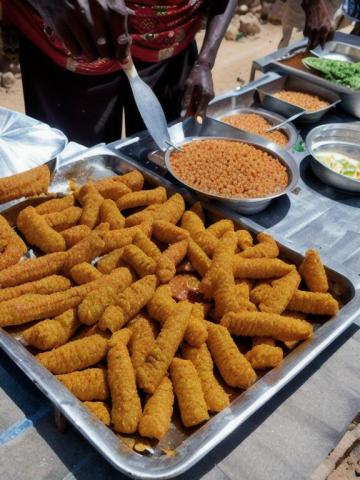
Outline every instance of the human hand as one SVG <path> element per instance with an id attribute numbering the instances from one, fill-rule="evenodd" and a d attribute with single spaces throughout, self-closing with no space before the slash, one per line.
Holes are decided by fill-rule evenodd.
<path id="1" fill-rule="evenodd" d="M 128 32 L 127 22 L 129 13 L 133 13 L 126 6 L 124 0 L 64 0 L 60 1 L 48 0 L 30 0 L 42 16 L 47 24 L 63 41 L 73 56 L 77 57 L 83 55 L 87 60 L 92 61 L 100 57 L 105 58 L 117 58 L 120 62 L 125 63 L 128 56 L 131 42 Z"/>
<path id="2" fill-rule="evenodd" d="M 188 78 L 185 84 L 185 91 L 182 103 L 183 112 L 185 117 L 186 114 L 194 116 L 196 119 L 201 118 L 201 120 L 205 118 L 208 104 L 214 97 L 213 80 L 210 66 L 205 62 L 203 63 L 196 63 L 192 69 Z"/>
<path id="3" fill-rule="evenodd" d="M 334 32 L 329 12 L 324 1 L 325 0 L 303 0 L 303 7 L 305 12 L 306 18 L 304 34 L 309 39 L 308 48 L 310 50 L 314 48 L 320 44 L 323 49 L 325 43 L 331 39 Z"/>

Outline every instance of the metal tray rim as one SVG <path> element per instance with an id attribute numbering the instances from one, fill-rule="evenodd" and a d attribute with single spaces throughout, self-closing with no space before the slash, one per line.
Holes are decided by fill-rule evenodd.
<path id="1" fill-rule="evenodd" d="M 229 408 L 218 414 L 209 422 L 181 444 L 175 457 L 146 458 L 129 450 L 120 444 L 115 434 L 88 413 L 78 400 L 20 344 L 0 328 L 0 345 L 19 367 L 61 411 L 70 421 L 107 459 L 113 466 L 127 475 L 141 479 L 165 479 L 174 477 L 186 471 L 223 440 L 243 422 L 292 379 L 351 324 L 359 308 L 360 292 L 354 288 L 351 274 L 324 255 L 324 260 L 327 267 L 346 277 L 352 289 L 353 298 L 345 305 L 338 315 L 318 329 L 313 338 L 300 346 L 300 351 L 295 350 L 287 356 L 280 368 L 271 370 L 250 389 L 237 398 Z M 210 206 L 205 203 L 207 208 L 235 220 L 254 231 L 259 231 L 259 226 L 251 220 L 242 218 L 240 222 L 235 212 L 230 212 L 223 208 Z M 228 415 L 227 424 L 207 441 L 198 437 L 209 431 L 209 427 L 215 426 Z M 147 176 L 175 191 L 184 191 L 173 185 L 168 181 L 144 168 L 140 168 Z M 299 256 L 299 252 L 293 248 L 291 242 L 285 241 L 278 234 L 276 239 L 281 246 Z M 135 167 L 117 152 L 116 156 L 131 167 Z M 58 388 L 62 395 L 62 399 L 55 395 L 54 388 Z M 191 454 L 185 457 L 187 448 L 191 448 Z M 85 158 L 83 152 L 77 160 Z M 274 376 L 274 385 L 269 384 Z M 114 156 L 114 151 L 108 153 Z M 27 366 L 28 357 L 31 360 Z M 246 405 L 233 405 L 237 403 Z"/>

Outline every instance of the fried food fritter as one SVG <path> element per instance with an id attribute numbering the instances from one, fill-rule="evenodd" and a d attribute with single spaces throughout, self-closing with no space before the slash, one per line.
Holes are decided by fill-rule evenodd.
<path id="1" fill-rule="evenodd" d="M 100 216 L 100 208 L 104 200 L 104 199 L 92 183 L 86 183 L 80 190 L 78 196 L 80 202 L 83 208 L 79 224 L 86 225 L 92 230 L 99 222 Z"/>
<path id="2" fill-rule="evenodd" d="M 125 217 L 122 215 L 114 201 L 110 199 L 105 199 L 101 205 L 100 210 L 100 221 L 102 222 L 109 223 L 111 230 L 119 229 L 125 227 Z"/>
<path id="3" fill-rule="evenodd" d="M 17 286 L 0 289 L 0 302 L 8 300 L 19 297 L 26 294 L 49 294 L 62 291 L 67 290 L 71 285 L 70 281 L 66 278 L 58 275 L 50 275 L 52 276 L 45 277 L 39 280 L 22 284 Z"/>
<path id="4" fill-rule="evenodd" d="M 279 253 L 279 249 L 274 239 L 269 235 L 261 231 L 257 236 L 258 243 L 254 246 L 249 247 L 247 248 L 239 254 L 239 257 L 244 258 L 274 258 L 278 257 Z"/>
<path id="5" fill-rule="evenodd" d="M 279 365 L 283 359 L 283 350 L 279 347 L 269 345 L 265 344 L 255 345 L 245 356 L 255 370 L 263 370 L 275 367 Z"/>
<path id="6" fill-rule="evenodd" d="M 106 370 L 102 368 L 90 368 L 83 370 L 61 375 L 57 375 L 57 379 L 63 383 L 68 390 L 81 401 L 107 400 L 109 397 L 109 390 Z"/>
<path id="7" fill-rule="evenodd" d="M 0 252 L 0 271 L 5 269 L 17 263 L 23 255 L 27 252 L 28 248 L 22 240 L 17 234 L 10 226 L 4 217 L 0 216 L 0 240 L 3 241 L 3 247 Z"/>
<path id="8" fill-rule="evenodd" d="M 329 293 L 305 292 L 307 291 L 296 290 L 294 294 L 287 307 L 289 310 L 301 312 L 308 314 L 323 315 L 327 315 L 331 316 L 336 315 L 339 309 L 339 305 L 336 299 Z"/>
<path id="9" fill-rule="evenodd" d="M 56 198 L 48 200 L 36 206 L 35 208 L 38 214 L 42 215 L 61 211 L 70 207 L 74 206 L 74 195 L 67 195 L 60 198 Z"/>
<path id="10" fill-rule="evenodd" d="M 103 423 L 107 426 L 110 426 L 111 422 L 110 413 L 109 407 L 103 402 L 84 401 L 84 406 L 92 413 Z"/>
<path id="11" fill-rule="evenodd" d="M 62 237 L 64 238 L 66 244 L 66 248 L 69 249 L 84 239 L 84 238 L 89 236 L 91 232 L 91 229 L 86 225 L 76 225 L 60 232 Z"/>
<path id="12" fill-rule="evenodd" d="M 129 349 L 131 353 L 131 360 L 135 371 L 143 364 L 154 343 L 155 339 L 154 331 L 154 327 L 149 319 L 139 314 L 134 320 L 128 327 L 132 333 L 129 346 Z"/>
<path id="13" fill-rule="evenodd" d="M 309 249 L 306 253 L 303 261 L 299 268 L 299 272 L 306 284 L 310 292 L 326 293 L 329 288 L 326 272 L 321 260 L 320 256 L 317 250 L 313 249 Z"/>
<path id="14" fill-rule="evenodd" d="M 53 212 L 44 214 L 43 216 L 50 227 L 54 228 L 58 232 L 68 229 L 76 225 L 80 218 L 82 213 L 82 209 L 78 207 L 72 206 L 60 211 Z"/>
<path id="15" fill-rule="evenodd" d="M 0 179 L 0 204 L 6 202 L 24 197 L 29 197 L 39 195 L 43 193 L 47 193 L 50 182 L 50 173 L 49 168 L 45 165 L 31 169 L 19 174 L 14 175 Z"/>

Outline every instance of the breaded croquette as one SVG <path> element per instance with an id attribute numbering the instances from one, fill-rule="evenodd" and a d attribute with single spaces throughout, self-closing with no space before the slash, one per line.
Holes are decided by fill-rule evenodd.
<path id="1" fill-rule="evenodd" d="M 215 250 L 220 241 L 219 239 L 218 239 L 213 235 L 209 232 L 205 230 L 206 231 L 199 232 L 193 235 L 193 239 L 198 246 L 210 257 L 212 257 Z"/>
<path id="2" fill-rule="evenodd" d="M 63 383 L 70 391 L 75 396 L 82 401 L 105 400 L 109 398 L 109 390 L 106 370 L 102 368 L 90 368 L 83 370 L 61 375 L 57 375 L 57 379 Z"/>
<path id="3" fill-rule="evenodd" d="M 152 234 L 157 240 L 163 243 L 168 244 L 179 242 L 190 237 L 188 231 L 176 226 L 173 223 L 160 220 L 157 221 L 154 221 L 153 226 L 153 230 Z"/>
<path id="4" fill-rule="evenodd" d="M 111 199 L 105 199 L 102 203 L 100 207 L 100 222 L 109 223 L 111 230 L 122 229 L 125 225 L 125 217 L 121 213 L 118 208 L 115 202 Z"/>
<path id="5" fill-rule="evenodd" d="M 139 314 L 134 320 L 128 327 L 132 333 L 130 341 L 129 348 L 131 355 L 131 359 L 133 366 L 134 370 L 136 371 L 138 367 L 142 365 L 151 349 L 155 340 L 154 327 L 149 319 Z"/>
<path id="6" fill-rule="evenodd" d="M 70 275 L 71 270 L 74 266 L 84 262 L 90 262 L 98 256 L 99 256 L 104 248 L 105 243 L 97 232 L 93 232 L 88 236 L 86 237 L 67 251 L 67 257 L 64 264 L 62 271 L 65 275 Z"/>
<path id="7" fill-rule="evenodd" d="M 207 231 L 219 239 L 226 233 L 229 231 L 234 232 L 234 224 L 232 220 L 227 219 L 223 219 L 214 223 L 207 228 Z"/>
<path id="8" fill-rule="evenodd" d="M 204 276 L 210 267 L 211 264 L 211 260 L 199 245 L 191 239 L 189 239 L 188 249 L 187 254 L 190 261 L 193 267 L 199 274 L 202 278 Z"/>
<path id="9" fill-rule="evenodd" d="M 22 333 L 22 337 L 28 345 L 35 347 L 40 350 L 47 351 L 65 344 L 72 336 L 80 325 L 74 309 L 70 309 L 57 317 L 53 319 L 40 321 L 33 326 L 27 329 Z"/>
<path id="10" fill-rule="evenodd" d="M 255 346 L 245 355 L 247 359 L 255 370 L 263 370 L 276 367 L 280 364 L 283 359 L 283 350 L 279 347 L 269 345 L 265 344 L 260 344 Z"/>
<path id="11" fill-rule="evenodd" d="M 310 292 L 326 293 L 329 288 L 326 272 L 323 264 L 322 264 L 320 256 L 317 250 L 309 249 L 306 253 L 303 261 L 299 268 L 299 272 L 306 284 Z"/>
<path id="12" fill-rule="evenodd" d="M 121 262 L 121 258 L 124 250 L 124 248 L 119 248 L 114 250 L 100 259 L 96 264 L 96 268 L 103 274 L 109 274 L 119 266 Z"/>
<path id="13" fill-rule="evenodd" d="M 77 285 L 81 285 L 97 279 L 103 275 L 94 266 L 87 262 L 83 262 L 78 264 L 71 268 L 70 275 L 73 280 Z"/>
<path id="14" fill-rule="evenodd" d="M 45 214 L 43 216 L 50 227 L 54 228 L 56 231 L 60 231 L 68 229 L 76 225 L 80 218 L 82 213 L 82 208 L 72 206 L 58 212 L 53 212 Z"/>
<path id="15" fill-rule="evenodd" d="M 235 255 L 234 262 L 234 272 L 235 278 L 256 279 L 278 278 L 283 276 L 290 272 L 293 268 L 292 266 L 278 259 L 266 258 L 254 258 L 250 259 L 239 257 L 239 255 Z"/>
<path id="16" fill-rule="evenodd" d="M 104 330 L 108 329 L 113 332 L 117 331 L 121 328 L 130 320 L 139 313 L 142 308 L 147 304 L 154 294 L 156 286 L 156 279 L 155 275 L 148 275 L 137 281 L 128 287 L 120 294 L 116 300 L 116 305 L 110 306 L 106 308 L 100 320 L 99 325 L 100 329 Z"/>
<path id="17" fill-rule="evenodd" d="M 156 262 L 138 247 L 132 244 L 125 247 L 121 259 L 126 263 L 135 271 L 140 278 L 144 277 L 148 275 L 154 274 L 156 269 Z"/>
<path id="18" fill-rule="evenodd" d="M 43 193 L 47 193 L 50 182 L 50 171 L 46 164 L 18 174 L 6 177 L 0 179 L 0 204 L 16 199 L 24 197 L 29 197 L 42 194 Z"/>
<path id="19" fill-rule="evenodd" d="M 240 250 L 245 250 L 253 246 L 253 239 L 251 233 L 246 230 L 238 230 L 236 231 L 237 239 L 237 245 Z"/>
<path id="20" fill-rule="evenodd" d="M 87 225 L 92 230 L 99 222 L 100 212 L 100 208 L 104 200 L 102 196 L 92 183 L 86 183 L 80 190 L 78 196 L 83 209 L 81 217 L 79 223 L 83 225 Z"/>
<path id="21" fill-rule="evenodd" d="M 72 341 L 50 351 L 38 354 L 36 357 L 43 366 L 55 374 L 64 374 L 87 368 L 96 364 L 102 360 L 106 356 L 108 349 L 108 341 L 99 335 L 96 334 L 82 339 Z"/>
<path id="22" fill-rule="evenodd" d="M 182 349 L 182 354 L 185 359 L 191 361 L 195 367 L 200 379 L 207 407 L 210 412 L 220 412 L 229 405 L 230 401 L 228 396 L 215 377 L 213 371 L 214 367 L 211 355 L 205 343 L 203 343 L 200 347 L 196 348 L 185 344 Z"/>
<path id="23" fill-rule="evenodd" d="M 163 325 L 161 330 L 155 341 L 152 348 L 146 358 L 144 364 L 137 369 L 136 375 L 139 386 L 147 393 L 154 393 L 156 389 L 164 377 L 183 338 L 186 330 L 191 313 L 192 307 L 188 302 L 181 302 L 175 307 L 173 312 L 167 319 Z"/>
<path id="24" fill-rule="evenodd" d="M 164 377 L 152 396 L 150 396 L 146 402 L 142 416 L 140 420 L 138 429 L 141 436 L 161 440 L 166 434 L 169 429 L 173 412 L 174 396 L 172 382 L 168 377 Z"/>
<path id="25" fill-rule="evenodd" d="M 27 294 L 49 294 L 62 291 L 67 290 L 71 285 L 70 281 L 66 278 L 58 275 L 50 275 L 52 276 L 45 277 L 39 280 L 22 284 L 17 286 L 0 289 L 0 302 L 12 299 Z"/>
<path id="26" fill-rule="evenodd" d="M 218 369 L 225 382 L 230 386 L 245 389 L 249 388 L 256 381 L 256 374 L 251 365 L 245 357 L 239 350 L 227 329 L 220 325 L 213 324 L 208 321 L 208 338 L 207 343 L 212 356 Z"/>
<path id="27" fill-rule="evenodd" d="M 289 310 L 301 312 L 308 314 L 321 315 L 329 315 L 331 316 L 336 315 L 339 309 L 339 305 L 336 299 L 329 293 L 323 293 L 309 292 L 298 290 L 296 290 L 294 294 L 287 307 Z"/>
<path id="28" fill-rule="evenodd" d="M 238 255 L 242 258 L 274 258 L 278 257 L 279 253 L 279 249 L 274 239 L 269 235 L 261 231 L 257 236 L 258 243 L 254 246 L 248 247 Z"/>
<path id="29" fill-rule="evenodd" d="M 209 419 L 208 411 L 201 385 L 200 379 L 194 366 L 191 361 L 185 360 L 178 358 L 174 358 L 170 367 L 170 373 L 180 412 L 182 422 L 185 427 L 191 427 L 199 424 Z"/>
<path id="30" fill-rule="evenodd" d="M 42 215 L 62 211 L 70 207 L 74 206 L 74 195 L 67 195 L 60 198 L 56 198 L 48 200 L 36 206 L 35 209 L 38 214 Z"/>
<path id="31" fill-rule="evenodd" d="M 221 321 L 221 325 L 225 326 L 231 334 L 243 336 L 269 336 L 281 341 L 296 340 L 302 340 L 311 336 L 313 332 L 313 327 L 309 322 L 302 320 L 271 313 L 255 312 L 245 312 L 233 313 L 231 312 L 223 317 Z"/>
<path id="32" fill-rule="evenodd" d="M 103 402 L 84 401 L 83 405 L 93 414 L 103 423 L 107 426 L 110 426 L 111 422 L 110 413 L 109 407 Z"/>
<path id="33" fill-rule="evenodd" d="M 137 207 L 141 207 L 148 206 L 154 204 L 160 204 L 166 201 L 167 197 L 166 191 L 164 187 L 158 187 L 151 190 L 143 190 L 130 193 L 123 195 L 117 202 L 117 208 L 121 211 Z"/>
<path id="34" fill-rule="evenodd" d="M 112 342 L 107 356 L 108 372 L 108 381 L 110 389 L 112 402 L 111 417 L 115 431 L 121 433 L 133 433 L 137 430 L 138 424 L 142 414 L 141 402 L 137 390 L 134 371 L 127 347 L 127 341 L 121 340 L 118 335 L 116 341 Z"/>
<path id="35" fill-rule="evenodd" d="M 196 233 L 204 231 L 205 229 L 204 223 L 199 216 L 195 213 L 189 210 L 185 211 L 182 217 L 181 222 L 181 228 L 187 230 L 191 236 L 195 235 Z"/>
<path id="36" fill-rule="evenodd" d="M 294 266 L 292 271 L 283 277 L 271 282 L 271 288 L 266 290 L 265 295 L 264 293 L 259 304 L 260 311 L 281 314 L 286 308 L 301 282 L 301 278 Z"/>
<path id="37" fill-rule="evenodd" d="M 23 255 L 27 252 L 28 248 L 23 241 L 11 227 L 8 223 L 6 219 L 0 215 L 0 240 L 2 240 L 4 245 L 0 253 L 0 270 L 3 270 L 17 263 Z"/>
<path id="38" fill-rule="evenodd" d="M 66 244 L 66 248 L 69 249 L 78 243 L 86 237 L 90 236 L 91 230 L 87 225 L 77 225 L 60 232 L 61 235 L 64 239 Z"/>
<path id="39" fill-rule="evenodd" d="M 17 226 L 29 244 L 37 247 L 45 253 L 50 253 L 62 251 L 66 249 L 65 241 L 61 235 L 51 227 L 49 226 L 44 217 L 37 213 L 34 207 L 29 206 L 22 210 L 17 217 Z"/>

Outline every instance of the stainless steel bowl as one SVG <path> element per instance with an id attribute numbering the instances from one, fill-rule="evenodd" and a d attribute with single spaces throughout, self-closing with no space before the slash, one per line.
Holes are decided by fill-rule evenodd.
<path id="1" fill-rule="evenodd" d="M 232 209 L 242 214 L 250 215 L 258 213 L 262 211 L 269 205 L 272 200 L 285 194 L 292 190 L 297 184 L 299 177 L 299 168 L 290 154 L 273 143 L 268 141 L 259 139 L 258 141 L 221 137 L 187 137 L 181 142 L 176 144 L 177 148 L 194 141 L 215 140 L 223 140 L 250 144 L 274 156 L 286 167 L 289 179 L 288 186 L 282 191 L 268 196 L 256 198 L 230 198 L 208 193 L 197 189 L 187 184 L 173 171 L 170 160 L 171 153 L 175 150 L 167 149 L 165 156 L 165 163 L 168 170 L 176 179 L 186 187 L 194 192 L 201 198 L 208 200 L 216 201 L 227 207 Z M 249 134 L 249 137 L 255 137 Z"/>
<path id="2" fill-rule="evenodd" d="M 356 192 L 360 193 L 360 181 L 351 178 L 338 173 L 327 166 L 317 159 L 318 152 L 331 152 L 343 154 L 352 158 L 360 160 L 360 122 L 353 123 L 337 124 L 331 124 L 319 126 L 310 131 L 306 139 L 306 145 L 311 155 L 311 166 L 314 173 L 319 179 L 328 185 L 351 192 Z"/>

